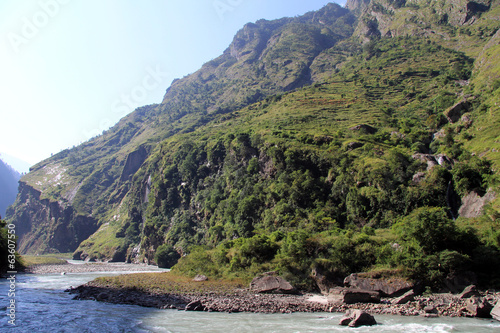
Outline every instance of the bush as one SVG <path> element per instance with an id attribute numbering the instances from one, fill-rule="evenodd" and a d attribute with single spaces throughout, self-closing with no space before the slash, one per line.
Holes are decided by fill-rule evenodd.
<path id="1" fill-rule="evenodd" d="M 162 244 L 164 245 L 159 246 L 156 252 L 155 256 L 155 260 L 159 268 L 170 268 L 176 264 L 180 258 L 180 256 L 177 252 L 172 246 L 166 244 Z"/>

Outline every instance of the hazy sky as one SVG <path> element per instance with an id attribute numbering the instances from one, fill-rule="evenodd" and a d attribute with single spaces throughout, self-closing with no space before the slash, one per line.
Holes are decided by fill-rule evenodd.
<path id="1" fill-rule="evenodd" d="M 235 33 L 245 24 L 262 18 L 269 19 L 301 15 L 309 11 L 319 9 L 331 1 L 324 0 L 77 0 L 0 0 L 0 122 L 1 128 L 0 151 L 34 164 L 62 150 L 85 141 L 107 129 L 138 106 L 161 102 L 165 91 L 173 80 L 194 72 L 206 62 L 220 55 L 229 46 Z M 344 0 L 335 2 L 345 4 Z"/>

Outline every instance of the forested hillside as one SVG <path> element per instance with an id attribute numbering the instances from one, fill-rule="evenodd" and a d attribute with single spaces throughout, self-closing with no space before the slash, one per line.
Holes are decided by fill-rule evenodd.
<path id="1" fill-rule="evenodd" d="M 205 64 L 198 72 L 173 82 L 161 103 L 139 108 L 100 136 L 40 163 L 21 179 L 21 191 L 7 217 L 16 224 L 22 253 L 64 252 L 75 251 L 75 259 L 158 262 L 169 267 L 182 257 L 175 269 L 186 274 L 247 277 L 275 269 L 302 288 L 315 289 L 313 276 L 324 275 L 334 282 L 353 272 L 370 271 L 417 279 L 437 288 L 459 276 L 487 286 L 500 286 L 500 201 L 497 197 L 500 160 L 499 122 L 500 84 L 500 1 L 350 0 L 344 9 L 334 3 L 300 17 L 246 24 L 222 56 Z"/>
<path id="2" fill-rule="evenodd" d="M 0 215 L 2 218 L 5 217 L 6 210 L 9 205 L 13 204 L 17 194 L 18 190 L 18 182 L 21 177 L 19 173 L 12 168 L 2 160 L 0 158 Z"/>

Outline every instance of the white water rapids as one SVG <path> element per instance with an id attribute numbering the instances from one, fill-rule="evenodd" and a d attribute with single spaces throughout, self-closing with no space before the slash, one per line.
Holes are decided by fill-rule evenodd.
<path id="1" fill-rule="evenodd" d="M 66 332 L 70 333 L 87 332 L 203 332 L 316 332 L 380 332 L 431 333 L 472 332 L 476 333 L 489 332 L 500 332 L 500 322 L 489 320 L 454 318 L 433 318 L 386 316 L 374 316 L 380 325 L 354 329 L 338 326 L 342 314 L 332 313 L 259 314 L 245 313 L 230 314 L 226 313 L 217 313 L 189 312 L 173 310 L 163 310 L 125 305 L 118 305 L 89 301 L 80 301 L 72 300 L 73 296 L 63 291 L 71 286 L 77 286 L 100 276 L 124 273 L 119 273 L 70 273 L 65 275 L 55 274 L 38 275 L 34 274 L 17 274 L 15 286 L 15 326 L 9 324 L 9 303 L 12 298 L 8 296 L 11 287 L 8 280 L 0 280 L 0 332 Z"/>

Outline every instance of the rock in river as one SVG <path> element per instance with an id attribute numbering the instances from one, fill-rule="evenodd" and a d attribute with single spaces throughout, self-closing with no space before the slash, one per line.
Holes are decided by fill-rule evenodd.
<path id="1" fill-rule="evenodd" d="M 345 326 L 353 327 L 366 326 L 372 326 L 378 324 L 373 316 L 366 312 L 361 310 L 348 310 L 340 322 L 340 325 Z"/>

